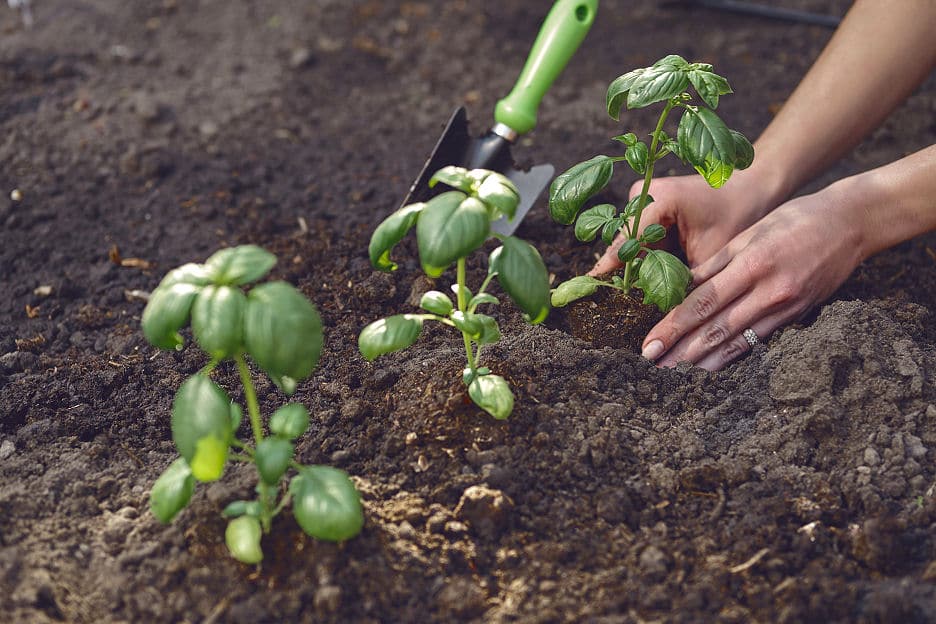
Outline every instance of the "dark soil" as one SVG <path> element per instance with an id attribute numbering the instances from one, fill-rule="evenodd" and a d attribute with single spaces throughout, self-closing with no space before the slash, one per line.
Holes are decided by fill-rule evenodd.
<path id="1" fill-rule="evenodd" d="M 36 0 L 34 29 L 23 30 L 17 14 L 0 5 L 0 457 L 0 616 L 8 622 L 504 622 L 936 622 L 936 322 L 936 238 L 927 235 L 866 262 L 826 306 L 717 375 L 697 369 L 657 370 L 630 349 L 597 348 L 555 327 L 528 327 L 510 304 L 496 310 L 505 339 L 487 352 L 486 362 L 514 386 L 518 402 L 509 422 L 495 422 L 465 400 L 460 341 L 440 328 L 430 331 L 412 348 L 369 365 L 356 351 L 356 334 L 370 320 L 411 309 L 412 294 L 425 290 L 411 240 L 400 246 L 401 270 L 388 276 L 371 270 L 365 248 L 373 225 L 396 208 L 453 107 L 465 103 L 478 133 L 490 123 L 494 102 L 510 90 L 547 4 L 514 0 L 437 2 Z M 304 538 L 289 514 L 280 517 L 262 568 L 241 566 L 224 553 L 222 507 L 251 494 L 252 471 L 233 467 L 221 482 L 199 487 L 192 505 L 170 526 L 162 526 L 148 513 L 148 488 L 173 458 L 168 409 L 178 384 L 204 362 L 196 350 L 157 353 L 140 335 L 142 298 L 172 266 L 203 259 L 222 245 L 259 243 L 282 258 L 273 275 L 297 284 L 321 309 L 327 333 L 321 366 L 296 394 L 313 412 L 313 429 L 298 444 L 301 461 L 335 465 L 351 473 L 363 494 L 367 522 L 361 536 L 340 546 Z M 604 90 L 613 77 L 672 52 L 713 63 L 737 91 L 719 109 L 732 126 L 756 137 L 831 35 L 825 28 L 722 14 L 649 0 L 604 1 L 588 41 L 543 102 L 538 130 L 514 150 L 521 161 L 554 163 L 558 170 L 607 149 L 621 129 L 603 114 Z M 931 79 L 874 135 L 819 182 L 881 164 L 936 141 L 936 85 Z M 590 267 L 595 251 L 549 220 L 541 201 L 518 232 L 541 250 L 551 272 L 562 280 Z M 845 0 L 787 0 L 786 6 L 843 14 Z M 265 381 L 258 391 L 267 414 L 283 397 Z M 653 112 L 628 115 L 628 128 L 648 127 Z M 235 372 L 223 366 L 216 379 L 236 393 Z M 610 192 L 622 197 L 632 180 L 620 179 Z M 471 262 L 470 279 L 483 277 L 482 261 Z"/>

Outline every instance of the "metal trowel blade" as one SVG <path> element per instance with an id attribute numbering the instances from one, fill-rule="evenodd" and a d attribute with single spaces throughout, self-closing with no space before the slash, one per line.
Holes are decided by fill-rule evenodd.
<path id="1" fill-rule="evenodd" d="M 506 236 L 512 235 L 555 174 L 555 170 L 552 164 L 536 165 L 528 171 L 513 169 L 503 173 L 519 188 L 520 200 L 514 217 L 509 221 L 503 217 L 492 223 L 492 230 Z"/>
<path id="2" fill-rule="evenodd" d="M 512 235 L 548 184 L 554 173 L 553 165 L 537 165 L 526 172 L 516 167 L 509 151 L 509 144 L 505 141 L 498 145 L 500 139 L 491 133 L 479 138 L 473 138 L 469 135 L 467 114 L 463 106 L 454 111 L 441 136 L 400 206 L 426 201 L 438 193 L 439 189 L 430 189 L 427 184 L 434 174 L 443 167 L 453 165 L 469 168 L 483 168 L 499 172 L 507 176 L 518 188 L 520 199 L 514 218 L 509 220 L 502 218 L 492 224 L 493 231 L 502 235 Z"/>

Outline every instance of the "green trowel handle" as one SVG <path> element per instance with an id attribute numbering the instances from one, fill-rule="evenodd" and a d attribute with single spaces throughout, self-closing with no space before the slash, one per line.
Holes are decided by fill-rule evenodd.
<path id="1" fill-rule="evenodd" d="M 542 97 L 568 62 L 581 43 L 593 23 L 597 9 L 598 0 L 557 0 L 546 18 L 535 41 L 524 67 L 511 93 L 496 104 L 495 119 L 499 124 L 504 124 L 519 134 L 524 134 L 533 129 L 536 124 L 537 111 Z"/>

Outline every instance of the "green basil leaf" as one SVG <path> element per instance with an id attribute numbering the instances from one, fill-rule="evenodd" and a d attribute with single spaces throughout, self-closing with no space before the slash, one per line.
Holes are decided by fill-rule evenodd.
<path id="1" fill-rule="evenodd" d="M 212 255 L 205 263 L 205 267 L 216 284 L 241 285 L 256 281 L 265 276 L 276 263 L 277 259 L 273 254 L 256 245 L 243 245 L 235 247 L 222 249 Z"/>
<path id="2" fill-rule="evenodd" d="M 240 516 L 247 515 L 259 518 L 262 512 L 262 505 L 257 501 L 249 501 L 240 500 L 231 502 L 220 514 L 226 518 L 235 518 Z"/>
<path id="3" fill-rule="evenodd" d="M 731 135 L 735 146 L 735 156 L 734 165 L 735 169 L 740 170 L 746 169 L 752 164 L 754 157 L 754 148 L 747 138 L 742 134 L 734 130 L 730 130 Z"/>
<path id="4" fill-rule="evenodd" d="M 498 305 L 499 301 L 496 297 L 488 293 L 480 293 L 470 299 L 468 303 L 468 308 L 473 311 L 478 306 L 484 304 L 491 304 Z"/>
<path id="5" fill-rule="evenodd" d="M 214 359 L 219 360 L 240 352 L 243 345 L 243 317 L 247 299 L 239 288 L 221 285 L 210 285 L 203 288 L 196 297 L 191 311 L 191 323 L 194 337 L 201 349 Z"/>
<path id="6" fill-rule="evenodd" d="M 457 282 L 450 285 L 450 289 L 457 298 L 461 290 L 466 301 L 470 300 L 472 297 L 472 293 L 470 289 L 466 286 L 460 286 Z M 489 274 L 491 271 L 489 266 L 489 268 Z"/>
<path id="7" fill-rule="evenodd" d="M 194 491 L 195 481 L 190 469 L 184 458 L 180 457 L 171 463 L 155 482 L 150 493 L 150 507 L 154 516 L 162 523 L 170 523 L 179 512 L 186 507 Z"/>
<path id="8" fill-rule="evenodd" d="M 600 204 L 581 212 L 576 221 L 575 228 L 575 235 L 578 240 L 585 242 L 590 242 L 596 237 L 598 233 L 609 221 L 615 217 L 616 209 L 612 204 Z"/>
<path id="9" fill-rule="evenodd" d="M 308 429 L 310 422 L 310 417 L 307 409 L 304 405 L 296 403 L 291 403 L 280 407 L 271 416 L 269 424 L 270 430 L 274 435 L 291 440 L 299 437 Z"/>
<path id="10" fill-rule="evenodd" d="M 264 556 L 261 547 L 262 528 L 259 521 L 256 517 L 249 515 L 243 515 L 230 521 L 225 532 L 225 542 L 232 556 L 240 562 L 248 564 L 256 564 L 261 562 Z"/>
<path id="11" fill-rule="evenodd" d="M 682 60 L 682 64 L 675 62 L 663 62 L 672 57 L 661 60 L 635 78 L 630 87 L 627 97 L 626 104 L 628 109 L 641 108 L 657 102 L 668 100 L 681 94 L 689 86 L 688 63 L 673 54 L 675 58 Z"/>
<path id="12" fill-rule="evenodd" d="M 203 264 L 187 263 L 168 272 L 161 281 L 159 285 L 160 288 L 171 286 L 175 284 L 188 284 L 196 286 L 203 286 L 212 283 L 211 278 L 211 273 Z"/>
<path id="13" fill-rule="evenodd" d="M 628 239 L 619 247 L 617 255 L 620 261 L 625 264 L 635 259 L 641 248 L 640 243 L 635 239 Z"/>
<path id="14" fill-rule="evenodd" d="M 678 258 L 662 250 L 649 250 L 640 266 L 638 281 L 633 284 L 644 292 L 644 303 L 657 305 L 660 311 L 665 313 L 683 301 L 688 286 L 691 280 L 691 274 L 689 270 Z"/>
<path id="15" fill-rule="evenodd" d="M 520 198 L 519 191 L 513 182 L 503 175 L 495 172 L 491 172 L 478 187 L 475 193 L 478 198 L 487 205 L 491 206 L 495 209 L 490 216 L 491 220 L 495 220 L 503 216 L 509 220 L 514 218 Z"/>
<path id="16" fill-rule="evenodd" d="M 683 154 L 682 150 L 679 145 L 677 141 L 673 139 L 667 139 L 663 144 L 664 148 L 671 153 L 675 154 L 681 161 L 686 162 L 686 158 Z"/>
<path id="17" fill-rule="evenodd" d="M 591 276 L 584 275 L 577 276 L 558 285 L 551 293 L 551 304 L 555 307 L 563 307 L 576 300 L 594 294 L 599 286 L 603 285 L 604 282 Z"/>
<path id="18" fill-rule="evenodd" d="M 425 293 L 421 298 L 419 306 L 429 312 L 443 316 L 449 315 L 452 311 L 454 307 L 453 303 L 449 296 L 439 291 L 432 290 Z"/>
<path id="19" fill-rule="evenodd" d="M 606 223 L 602 231 L 602 239 L 605 244 L 610 245 L 613 241 L 614 237 L 619 233 L 626 220 L 622 217 L 615 217 Z"/>
<path id="20" fill-rule="evenodd" d="M 476 368 L 473 372 L 469 367 L 463 368 L 463 382 L 469 386 L 477 377 L 491 374 L 491 370 L 487 367 L 482 367 Z"/>
<path id="21" fill-rule="evenodd" d="M 576 164 L 558 177 L 551 183 L 549 193 L 549 208 L 550 214 L 555 221 L 567 225 L 573 222 L 586 201 L 606 186 L 613 175 L 613 161 L 609 156 L 599 155 L 587 161 Z"/>
<path id="22" fill-rule="evenodd" d="M 650 244 L 655 243 L 663 239 L 666 234 L 666 229 L 662 225 L 654 223 L 649 225 L 645 228 L 640 240 L 642 242 Z"/>
<path id="23" fill-rule="evenodd" d="M 606 100 L 607 111 L 610 117 L 616 121 L 619 120 L 620 112 L 621 107 L 625 104 L 629 92 L 633 85 L 639 77 L 650 68 L 641 68 L 633 70 L 622 75 L 611 82 L 608 88 Z"/>
<path id="24" fill-rule="evenodd" d="M 497 321 L 492 317 L 482 314 L 475 314 L 481 325 L 481 332 L 476 342 L 480 345 L 497 343 L 501 337 L 501 333 Z"/>
<path id="25" fill-rule="evenodd" d="M 672 54 L 657 60 L 652 66 L 652 68 L 665 67 L 687 71 L 692 68 L 698 66 L 689 64 L 684 58 L 678 55 Z"/>
<path id="26" fill-rule="evenodd" d="M 366 326 L 360 333 L 358 341 L 361 354 L 370 361 L 381 355 L 403 349 L 413 344 L 418 338 L 424 322 L 420 316 L 405 314 L 393 316 L 375 321 Z"/>
<path id="27" fill-rule="evenodd" d="M 625 158 L 633 170 L 637 173 L 641 175 L 645 174 L 647 169 L 649 153 L 648 146 L 643 142 L 637 142 L 632 146 L 628 147 L 625 152 Z"/>
<path id="28" fill-rule="evenodd" d="M 427 203 L 417 223 L 417 240 L 421 265 L 426 274 L 434 278 L 440 276 L 445 269 L 458 259 L 469 255 L 483 244 L 490 234 L 490 217 L 484 204 L 476 197 L 468 197 L 460 191 L 451 191 L 436 196 Z"/>
<path id="29" fill-rule="evenodd" d="M 395 245 L 401 241 L 415 224 L 421 212 L 425 207 L 425 203 L 416 203 L 402 207 L 382 221 L 372 234 L 369 245 L 369 256 L 372 266 L 376 269 L 383 271 L 392 271 L 397 269 L 398 265 L 390 260 L 390 253 Z"/>
<path id="30" fill-rule="evenodd" d="M 218 480 L 223 474 L 229 451 L 230 438 L 225 439 L 215 434 L 208 434 L 196 441 L 194 454 L 189 463 L 192 474 L 198 481 L 209 482 Z"/>
<path id="31" fill-rule="evenodd" d="M 487 315 L 468 312 L 455 311 L 450 318 L 457 328 L 469 336 L 469 338 L 480 344 L 492 344 L 498 342 L 501 336 L 498 325 L 495 319 Z"/>
<path id="32" fill-rule="evenodd" d="M 475 404 L 495 418 L 499 420 L 507 419 L 511 414 L 514 403 L 514 397 L 506 380 L 501 376 L 491 374 L 477 377 L 471 382 L 468 389 L 470 397 Z"/>
<path id="33" fill-rule="evenodd" d="M 719 102 L 719 96 L 732 93 L 732 89 L 726 79 L 709 71 L 695 69 L 690 71 L 688 75 L 690 81 L 704 102 L 712 109 L 716 109 Z"/>
<path id="34" fill-rule="evenodd" d="M 638 140 L 636 135 L 633 133 L 627 133 L 625 134 L 612 137 L 612 139 L 623 143 L 625 146 L 630 147 L 636 144 Z"/>
<path id="35" fill-rule="evenodd" d="M 732 173 L 736 156 L 735 140 L 724 122 L 712 110 L 700 108 L 696 111 L 687 108 L 681 119 L 678 130 L 678 140 L 681 155 L 700 173 L 713 188 L 718 188 L 724 184 Z"/>
<path id="36" fill-rule="evenodd" d="M 191 464 L 197 455 L 199 441 L 210 438 L 221 444 L 226 449 L 232 437 L 231 420 L 231 402 L 225 391 L 204 374 L 195 374 L 187 379 L 180 387 L 175 396 L 172 407 L 171 426 L 173 440 L 182 457 L 188 462 L 194 474 L 196 468 Z M 207 456 L 217 451 L 219 445 L 210 443 L 203 443 L 202 451 L 203 459 L 219 459 L 213 456 Z M 210 474 L 214 465 L 202 466 Z M 201 474 L 194 475 L 201 480 Z"/>
<path id="37" fill-rule="evenodd" d="M 481 335 L 482 329 L 481 323 L 476 317 L 481 316 L 476 314 L 464 312 L 456 310 L 451 314 L 451 321 L 454 323 L 455 327 L 468 336 L 470 339 L 475 340 Z"/>
<path id="38" fill-rule="evenodd" d="M 471 192 L 477 181 L 477 177 L 471 175 L 468 169 L 456 166 L 447 166 L 435 172 L 428 184 L 430 188 L 434 187 L 437 183 L 441 182 L 454 189 L 459 190 L 467 194 Z"/>
<path id="39" fill-rule="evenodd" d="M 269 282 L 253 288 L 248 295 L 244 318 L 244 341 L 246 350 L 259 368 L 266 372 L 278 387 L 288 395 L 295 391 L 297 383 L 309 376 L 317 363 L 322 349 L 323 337 L 321 319 L 315 306 L 295 288 L 286 282 Z"/>
<path id="40" fill-rule="evenodd" d="M 292 479 L 289 488 L 293 498 L 294 515 L 298 523 L 305 533 L 316 538 L 331 541 L 343 541 L 351 538 L 358 534 L 363 526 L 364 518 L 359 494 L 347 474 L 340 470 L 326 466 L 308 466 L 302 468 L 297 476 Z"/>
<path id="41" fill-rule="evenodd" d="M 151 344 L 162 349 L 181 349 L 184 341 L 178 331 L 188 323 L 193 302 L 201 287 L 187 283 L 174 283 L 167 286 L 159 286 L 152 292 L 142 315 L 141 323 L 144 335 Z"/>
<path id="42" fill-rule="evenodd" d="M 719 188 L 727 182 L 734 170 L 733 165 L 713 158 L 709 156 L 702 167 L 695 167 L 700 172 L 712 188 Z"/>
<path id="43" fill-rule="evenodd" d="M 490 269 L 497 273 L 497 278 L 501 287 L 524 313 L 526 321 L 532 324 L 540 323 L 547 317 L 549 310 L 549 278 L 547 269 L 538 251 L 530 244 L 514 236 L 509 236 L 502 239 L 503 245 L 492 252 L 489 259 Z"/>
<path id="44" fill-rule="evenodd" d="M 628 202 L 622 214 L 625 218 L 630 219 L 636 216 L 637 211 L 640 204 L 640 195 L 638 194 L 631 198 Z M 645 205 L 644 203 L 643 209 L 650 205 L 654 200 L 651 195 L 647 195 Z"/>
<path id="45" fill-rule="evenodd" d="M 289 440 L 276 436 L 271 436 L 263 439 L 257 444 L 254 457 L 258 471 L 263 481 L 269 485 L 276 485 L 288 468 L 294 453 L 294 446 Z"/>
<path id="46" fill-rule="evenodd" d="M 230 406 L 230 413 L 231 429 L 232 433 L 236 432 L 240 426 L 243 415 L 243 411 L 240 405 L 233 401 Z"/>

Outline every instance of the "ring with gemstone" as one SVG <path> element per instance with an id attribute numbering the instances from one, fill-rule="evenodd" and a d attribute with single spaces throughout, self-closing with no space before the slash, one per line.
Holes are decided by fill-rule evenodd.
<path id="1" fill-rule="evenodd" d="M 752 348 L 760 342 L 759 338 L 756 333 L 752 328 L 747 328 L 749 329 L 744 330 L 743 335 L 749 346 Z"/>

